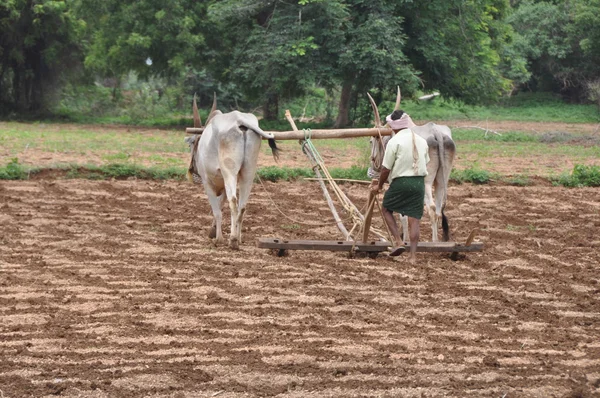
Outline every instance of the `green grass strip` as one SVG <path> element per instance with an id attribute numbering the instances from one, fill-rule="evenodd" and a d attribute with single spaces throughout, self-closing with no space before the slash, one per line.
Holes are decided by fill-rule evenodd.
<path id="1" fill-rule="evenodd" d="M 95 180 L 117 179 L 122 180 L 131 178 L 149 180 L 186 180 L 187 169 L 180 167 L 146 167 L 135 164 L 117 163 L 100 166 L 92 165 L 70 165 L 58 167 L 28 168 L 18 162 L 18 158 L 13 158 L 5 165 L 0 167 L 0 180 L 25 180 L 48 173 L 55 178 L 77 178 Z M 457 184 L 467 183 L 478 184 L 500 183 L 517 186 L 524 186 L 531 185 L 532 181 L 528 175 L 503 176 L 483 169 L 476 165 L 467 169 L 461 170 L 453 169 L 449 180 Z M 600 166 L 591 166 L 576 164 L 571 174 L 564 174 L 559 177 L 552 177 L 547 180 L 553 184 L 568 187 L 600 187 Z M 257 169 L 257 179 L 274 182 L 281 181 L 292 181 L 305 178 L 312 178 L 316 176 L 311 168 L 296 168 L 269 166 Z M 367 167 L 353 166 L 349 168 L 331 168 L 330 173 L 333 179 L 363 180 L 368 182 Z"/>

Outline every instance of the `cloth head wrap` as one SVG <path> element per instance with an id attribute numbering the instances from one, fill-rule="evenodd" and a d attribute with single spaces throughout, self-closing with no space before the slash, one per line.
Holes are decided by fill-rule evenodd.
<path id="1" fill-rule="evenodd" d="M 408 128 L 414 126 L 414 124 L 412 120 L 408 114 L 404 112 L 400 119 L 394 120 L 391 119 L 391 114 L 386 117 L 386 121 L 390 128 L 394 130 L 400 130 Z"/>

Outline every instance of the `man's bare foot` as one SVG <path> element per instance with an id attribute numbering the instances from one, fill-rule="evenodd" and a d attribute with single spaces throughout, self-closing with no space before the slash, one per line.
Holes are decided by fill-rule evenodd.
<path id="1" fill-rule="evenodd" d="M 417 264 L 416 263 L 416 256 L 414 255 L 409 255 L 408 260 L 409 263 L 413 265 Z"/>

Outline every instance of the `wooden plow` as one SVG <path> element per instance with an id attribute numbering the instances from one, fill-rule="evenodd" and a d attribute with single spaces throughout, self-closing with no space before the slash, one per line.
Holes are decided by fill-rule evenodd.
<path id="1" fill-rule="evenodd" d="M 393 131 L 389 128 L 382 126 L 378 110 L 373 98 L 368 93 L 375 115 L 375 128 L 308 130 L 299 131 L 288 109 L 285 115 L 291 126 L 292 131 L 266 131 L 273 134 L 276 140 L 298 140 L 304 153 L 310 162 L 331 212 L 335 223 L 344 238 L 343 240 L 291 240 L 263 237 L 257 239 L 256 245 L 260 248 L 277 250 L 277 256 L 284 256 L 288 250 L 319 250 L 348 252 L 351 256 L 357 253 L 363 253 L 374 259 L 380 253 L 388 250 L 393 246 L 390 232 L 387 228 L 387 224 L 383 221 L 386 231 L 379 230 L 371 226 L 373 212 L 376 206 L 381 214 L 381 205 L 377 198 L 377 194 L 370 190 L 365 212 L 361 212 L 347 196 L 332 177 L 312 141 L 316 139 L 325 139 L 367 137 L 382 137 L 392 135 Z M 457 260 L 459 252 L 474 252 L 483 250 L 483 242 L 473 242 L 476 230 L 472 230 L 464 245 L 456 242 L 418 242 L 417 252 L 443 252 L 450 253 L 453 260 Z M 346 227 L 335 206 L 330 190 L 348 215 L 346 219 L 352 222 L 351 228 Z M 201 134 L 204 128 L 186 128 L 186 134 Z M 396 109 L 399 104 L 400 92 L 398 87 L 398 99 L 396 103 Z M 374 235 L 377 239 L 369 239 L 369 235 Z M 405 250 L 409 251 L 409 245 L 405 244 Z M 329 190 L 325 184 L 329 182 Z"/>

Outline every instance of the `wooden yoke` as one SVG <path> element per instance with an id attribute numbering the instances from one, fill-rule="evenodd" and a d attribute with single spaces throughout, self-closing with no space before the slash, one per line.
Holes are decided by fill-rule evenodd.
<path id="1" fill-rule="evenodd" d="M 392 130 L 389 128 L 353 128 L 349 129 L 311 129 L 311 140 L 320 139 L 352 138 L 361 137 L 367 137 L 388 136 L 392 134 Z M 300 140 L 304 139 L 304 135 L 303 131 L 265 131 L 266 133 L 273 134 L 275 140 Z M 186 128 L 186 134 L 199 134 L 203 132 L 205 128 Z"/>

